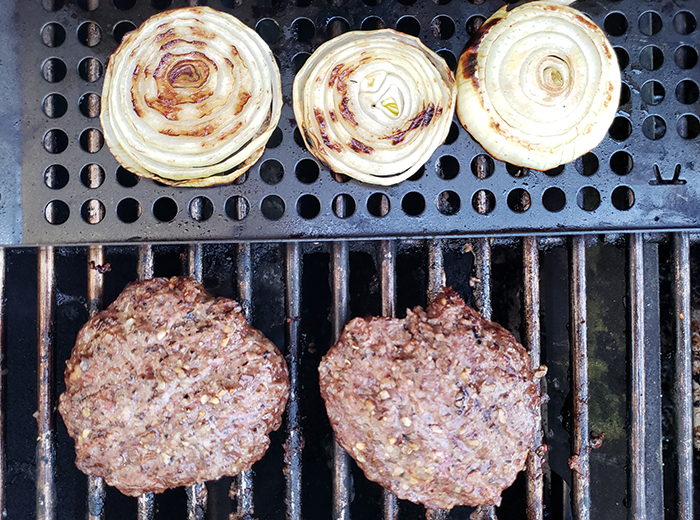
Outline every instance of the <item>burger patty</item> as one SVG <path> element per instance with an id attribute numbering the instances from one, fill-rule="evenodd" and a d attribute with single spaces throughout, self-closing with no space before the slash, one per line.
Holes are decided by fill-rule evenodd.
<path id="1" fill-rule="evenodd" d="M 407 311 L 406 319 L 374 318 L 357 318 L 348 323 L 339 339 L 322 360 L 319 371 L 321 391 L 337 441 L 356 461 L 367 477 L 395 493 L 398 497 L 436 508 L 450 508 L 456 505 L 499 505 L 502 491 L 512 484 L 524 465 L 532 442 L 541 400 L 537 381 L 546 371 L 545 367 L 533 374 L 528 353 L 506 329 L 483 318 L 450 289 L 446 289 L 424 310 L 420 307 Z"/>
<path id="2" fill-rule="evenodd" d="M 212 298 L 197 281 L 181 277 L 168 279 L 158 278 L 130 284 L 108 308 L 90 319 L 80 331 L 65 370 L 66 391 L 59 398 L 59 410 L 76 447 L 76 466 L 87 474 L 101 477 L 127 495 L 136 496 L 147 491 L 161 492 L 166 489 L 234 475 L 249 468 L 262 457 L 269 445 L 268 433 L 279 427 L 288 396 L 289 383 L 285 360 L 275 346 L 259 331 L 249 326 L 238 303 L 226 298 Z"/>

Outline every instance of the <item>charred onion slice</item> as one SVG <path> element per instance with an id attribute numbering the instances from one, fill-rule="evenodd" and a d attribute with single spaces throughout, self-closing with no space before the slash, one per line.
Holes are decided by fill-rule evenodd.
<path id="1" fill-rule="evenodd" d="M 101 120 L 107 144 L 118 161 L 131 172 L 169 184 L 201 186 L 230 182 L 248 169 L 260 156 L 279 119 L 282 104 L 280 74 L 273 55 L 266 43 L 252 30 L 232 16 L 206 7 L 191 7 L 162 12 L 148 19 L 136 30 L 127 34 L 109 62 L 103 87 Z"/>
<path id="2" fill-rule="evenodd" d="M 613 120 L 617 109 L 621 84 L 620 73 L 615 52 L 600 28 L 576 10 L 555 2 L 534 1 L 509 10 L 504 6 L 483 24 L 472 43 L 460 58 L 456 76 L 458 88 L 458 117 L 465 128 L 492 156 L 516 165 L 541 170 L 546 170 L 571 161 L 595 148 L 605 135 Z"/>
<path id="3" fill-rule="evenodd" d="M 426 47 L 416 38 L 388 29 L 369 32 L 348 32 L 327 42 L 315 51 L 296 76 L 293 88 L 293 101 L 295 117 L 309 150 L 334 171 L 368 183 L 384 185 L 395 184 L 413 175 L 445 140 L 453 117 L 456 93 L 454 78 L 445 61 Z"/>

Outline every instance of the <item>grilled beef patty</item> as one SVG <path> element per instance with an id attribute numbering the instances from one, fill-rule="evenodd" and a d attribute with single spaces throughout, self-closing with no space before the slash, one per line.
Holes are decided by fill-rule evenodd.
<path id="1" fill-rule="evenodd" d="M 250 467 L 262 457 L 269 445 L 268 433 L 279 427 L 288 396 L 289 383 L 285 360 L 274 345 L 259 331 L 249 326 L 237 302 L 224 298 L 212 298 L 197 281 L 182 277 L 168 279 L 158 278 L 130 284 L 108 308 L 90 319 L 80 331 L 65 372 L 66 391 L 60 396 L 59 410 L 76 447 L 76 466 L 85 473 L 101 477 L 127 495 L 135 496 L 147 491 L 161 492 L 166 489 L 234 475 Z"/>
<path id="2" fill-rule="evenodd" d="M 448 288 L 424 310 L 420 307 L 408 311 L 405 319 L 375 318 L 357 318 L 348 323 L 338 341 L 325 356 L 320 366 L 321 391 L 337 441 L 356 461 L 367 477 L 395 493 L 398 497 L 436 508 L 450 508 L 456 505 L 499 504 L 502 491 L 511 485 L 524 466 L 533 437 L 540 401 L 537 379 L 545 374 L 544 368 L 535 375 L 531 369 L 529 355 L 506 329 L 483 318 Z"/>

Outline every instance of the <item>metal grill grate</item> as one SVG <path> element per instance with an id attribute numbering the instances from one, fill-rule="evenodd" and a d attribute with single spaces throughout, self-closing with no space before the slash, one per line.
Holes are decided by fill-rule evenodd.
<path id="1" fill-rule="evenodd" d="M 428 511 L 400 500 L 366 480 L 345 453 L 333 442 L 315 382 L 317 362 L 350 317 L 367 312 L 389 316 L 402 315 L 401 306 L 423 304 L 445 283 L 455 286 L 473 305 L 513 330 L 531 352 L 533 367 L 548 363 L 551 370 L 544 383 L 553 401 L 542 409 L 543 438 L 536 439 L 524 473 L 505 494 L 499 517 L 536 519 L 643 518 L 693 518 L 693 472 L 690 322 L 691 310 L 691 245 L 688 233 L 666 236 L 631 235 L 584 238 L 463 239 L 401 240 L 358 242 L 136 246 L 74 248 L 2 249 L 0 255 L 0 282 L 5 302 L 0 319 L 0 329 L 4 328 L 0 460 L 0 509 L 11 518 L 156 518 L 317 519 L 383 518 L 387 520 L 493 518 L 493 508 Z M 249 319 L 279 345 L 290 367 L 291 390 L 284 428 L 272 435 L 272 445 L 266 457 L 242 476 L 188 489 L 127 499 L 98 479 L 83 477 L 72 464 L 73 445 L 55 411 L 56 396 L 62 389 L 62 371 L 78 327 L 133 279 L 185 273 L 203 281 L 210 291 L 239 297 Z M 605 422 L 599 409 L 618 396 L 630 413 L 618 433 L 612 425 L 601 448 L 593 453 L 592 430 Z M 601 326 L 618 320 L 616 341 L 628 355 L 628 366 L 613 366 L 601 377 Z M 627 298 L 627 316 L 605 316 L 599 280 L 590 278 L 591 268 L 610 275 L 613 298 Z M 600 383 L 627 378 L 627 397 L 601 394 Z M 37 323 L 37 365 L 28 356 L 32 324 Z M 35 459 L 26 448 L 30 443 L 34 409 L 38 428 Z M 662 419 L 662 395 L 673 403 L 672 413 Z M 36 319 L 27 310 L 30 299 L 38 302 Z M 36 395 L 29 391 L 27 377 L 37 378 Z M 28 281 L 36 264 L 36 292 Z M 103 274 L 95 268 L 109 262 L 112 270 Z M 570 304 L 556 308 L 567 293 Z M 621 471 L 629 483 L 619 483 Z M 569 392 L 569 404 L 561 404 Z"/>

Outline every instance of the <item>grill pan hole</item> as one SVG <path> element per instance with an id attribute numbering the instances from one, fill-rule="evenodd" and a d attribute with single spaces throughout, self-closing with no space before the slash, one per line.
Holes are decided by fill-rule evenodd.
<path id="1" fill-rule="evenodd" d="M 682 45 L 676 49 L 674 54 L 674 58 L 676 65 L 680 68 L 684 70 L 694 68 L 698 61 L 698 54 L 696 50 L 692 47 L 687 45 Z"/>
<path id="2" fill-rule="evenodd" d="M 593 187 L 587 186 L 580 189 L 577 194 L 577 205 L 585 211 L 593 211 L 597 209 L 600 205 L 601 199 L 599 191 Z"/>
<path id="3" fill-rule="evenodd" d="M 454 35 L 455 29 L 455 25 L 453 20 L 448 16 L 444 15 L 440 15 L 433 18 L 431 24 L 432 32 L 435 37 L 442 40 L 446 40 L 450 38 Z"/>
<path id="4" fill-rule="evenodd" d="M 590 152 L 576 159 L 574 165 L 575 168 L 578 173 L 584 176 L 590 176 L 594 174 L 598 171 L 599 167 L 599 161 L 597 157 L 593 152 Z"/>
<path id="5" fill-rule="evenodd" d="M 421 29 L 419 21 L 415 17 L 411 16 L 402 16 L 397 22 L 396 26 L 396 30 L 412 36 L 419 37 Z"/>
<path id="6" fill-rule="evenodd" d="M 119 166 L 116 171 L 116 179 L 119 185 L 129 188 L 133 187 L 137 185 L 140 179 L 140 177 L 121 166 Z"/>
<path id="7" fill-rule="evenodd" d="M 101 41 L 102 33 L 102 29 L 97 23 L 90 21 L 82 23 L 77 29 L 77 36 L 80 43 L 88 47 L 94 47 Z"/>
<path id="8" fill-rule="evenodd" d="M 656 140 L 661 139 L 665 135 L 666 131 L 666 123 L 664 119 L 660 116 L 656 115 L 652 115 L 645 119 L 642 125 L 642 131 L 646 137 L 652 140 Z"/>
<path id="9" fill-rule="evenodd" d="M 376 6 L 380 4 L 381 4 L 382 0 L 362 0 L 364 5 L 366 5 L 372 7 Z"/>
<path id="10" fill-rule="evenodd" d="M 630 101 L 631 95 L 630 89 L 628 85 L 624 83 L 621 83 L 621 88 L 620 95 L 619 106 L 622 106 L 626 104 Z"/>
<path id="11" fill-rule="evenodd" d="M 448 190 L 439 194 L 437 198 L 437 206 L 438 210 L 441 214 L 449 216 L 457 214 L 461 207 L 461 201 L 459 195 L 453 191 Z"/>
<path id="12" fill-rule="evenodd" d="M 454 156 L 446 155 L 439 158 L 436 164 L 436 170 L 438 177 L 444 180 L 449 180 L 453 179 L 458 175 L 460 168 L 459 162 Z"/>
<path id="13" fill-rule="evenodd" d="M 164 10 L 170 7 L 172 3 L 172 0 L 151 0 L 151 7 L 152 7 L 157 10 Z"/>
<path id="14" fill-rule="evenodd" d="M 641 14 L 638 20 L 639 29 L 641 33 L 647 36 L 651 36 L 657 34 L 662 29 L 663 23 L 661 18 L 658 13 L 651 11 L 647 11 Z"/>
<path id="15" fill-rule="evenodd" d="M 329 38 L 333 38 L 345 33 L 350 29 L 350 25 L 348 21 L 341 17 L 334 17 L 327 22 L 326 29 L 326 33 Z"/>
<path id="16" fill-rule="evenodd" d="M 345 194 L 339 194 L 333 199 L 332 206 L 333 213 L 339 218 L 343 219 L 348 218 L 354 214 L 356 209 L 356 205 L 355 201 L 351 195 Z"/>
<path id="17" fill-rule="evenodd" d="M 116 8 L 122 10 L 128 10 L 134 7 L 136 3 L 136 0 L 113 0 L 113 3 Z"/>
<path id="18" fill-rule="evenodd" d="M 438 5 L 446 5 L 450 3 L 452 1 L 450 0 L 432 0 Z"/>
<path id="19" fill-rule="evenodd" d="M 112 33 L 114 38 L 117 43 L 121 43 L 121 41 L 126 34 L 136 28 L 135 24 L 129 21 L 119 21 L 114 27 Z"/>
<path id="20" fill-rule="evenodd" d="M 415 5 L 416 0 L 398 0 L 399 3 L 405 6 L 412 6 L 414 3 Z"/>
<path id="21" fill-rule="evenodd" d="M 42 28 L 41 37 L 44 45 L 51 48 L 58 47 L 64 43 L 66 35 L 65 29 L 58 23 L 52 22 L 47 24 Z"/>
<path id="22" fill-rule="evenodd" d="M 621 211 L 626 211 L 632 208 L 635 202 L 635 197 L 634 193 L 632 189 L 626 186 L 619 186 L 613 190 L 611 197 L 612 204 L 615 208 Z"/>
<path id="23" fill-rule="evenodd" d="M 172 199 L 168 197 L 161 197 L 154 202 L 152 209 L 153 214 L 156 219 L 161 222 L 169 222 L 173 220 L 177 214 L 178 210 L 177 203 Z"/>
<path id="24" fill-rule="evenodd" d="M 269 159 L 261 164 L 259 171 L 261 179 L 267 184 L 272 185 L 278 184 L 284 178 L 284 166 L 278 161 L 274 159 Z"/>
<path id="25" fill-rule="evenodd" d="M 628 153 L 624 151 L 618 151 L 613 154 L 610 159 L 610 167 L 613 172 L 619 175 L 627 175 L 632 171 L 633 167 L 633 160 L 632 156 Z"/>
<path id="26" fill-rule="evenodd" d="M 53 93 L 45 97 L 42 104 L 42 109 L 45 115 L 50 118 L 59 118 L 66 114 L 68 105 L 67 100 L 61 94 Z"/>
<path id="27" fill-rule="evenodd" d="M 306 18 L 297 18 L 292 24 L 292 31 L 295 36 L 296 40 L 303 43 L 311 41 L 315 34 L 315 28 L 314 24 L 310 19 Z"/>
<path id="28" fill-rule="evenodd" d="M 65 77 L 67 72 L 67 68 L 64 62 L 58 58 L 49 58 L 42 64 L 42 75 L 47 82 L 54 83 L 62 81 Z"/>
<path id="29" fill-rule="evenodd" d="M 320 171 L 319 165 L 314 160 L 308 159 L 302 159 L 295 165 L 295 175 L 299 181 L 305 184 L 310 184 L 314 182 L 318 179 Z"/>
<path id="30" fill-rule="evenodd" d="M 495 208 L 496 204 L 496 200 L 495 196 L 491 191 L 487 190 L 478 190 L 472 198 L 472 206 L 476 212 L 483 215 L 487 215 L 491 213 Z"/>
<path id="31" fill-rule="evenodd" d="M 493 159 L 488 155 L 484 154 L 480 154 L 473 158 L 471 165 L 471 171 L 477 178 L 482 179 L 487 179 L 494 173 L 495 169 L 495 165 Z"/>
<path id="32" fill-rule="evenodd" d="M 293 57 L 292 62 L 293 70 L 295 74 L 299 71 L 310 56 L 310 54 L 305 52 L 300 52 Z"/>
<path id="33" fill-rule="evenodd" d="M 652 71 L 658 70 L 662 66 L 663 62 L 663 53 L 659 47 L 652 45 L 650 45 L 641 50 L 639 59 L 641 64 L 645 69 Z"/>
<path id="34" fill-rule="evenodd" d="M 614 36 L 620 36 L 624 34 L 627 30 L 628 26 L 628 22 L 624 14 L 620 12 L 614 12 L 607 15 L 604 21 L 604 26 L 605 30 L 609 35 Z"/>
<path id="35" fill-rule="evenodd" d="M 448 67 L 454 72 L 457 66 L 457 59 L 451 51 L 446 49 L 441 49 L 437 53 L 440 57 L 444 59 Z"/>
<path id="36" fill-rule="evenodd" d="M 99 60 L 93 57 L 87 57 L 80 61 L 78 68 L 79 74 L 82 79 L 89 82 L 94 82 L 100 79 L 103 73 L 103 65 Z"/>
<path id="37" fill-rule="evenodd" d="M 614 120 L 612 124 L 609 129 L 609 134 L 611 138 L 617 141 L 623 141 L 630 137 L 632 131 L 632 127 L 631 122 L 626 118 L 621 116 L 617 116 Z"/>
<path id="38" fill-rule="evenodd" d="M 677 131 L 680 137 L 684 139 L 695 139 L 700 133 L 700 122 L 696 116 L 692 114 L 687 114 L 679 117 L 677 124 Z"/>
<path id="39" fill-rule="evenodd" d="M 311 0 L 295 0 L 295 5 L 299 6 L 300 7 L 307 7 L 311 4 Z"/>
<path id="40" fill-rule="evenodd" d="M 531 197 L 529 193 L 525 190 L 521 188 L 516 188 L 509 193 L 507 199 L 507 203 L 509 208 L 513 211 L 517 213 L 523 213 L 530 209 L 531 205 Z"/>
<path id="41" fill-rule="evenodd" d="M 100 1 L 98 0 L 77 0 L 77 3 L 80 8 L 86 11 L 92 11 L 96 10 L 99 6 Z"/>
<path id="42" fill-rule="evenodd" d="M 88 128 L 81 133 L 79 140 L 81 148 L 88 153 L 97 153 L 104 146 L 104 140 L 102 132 L 95 128 Z"/>
<path id="43" fill-rule="evenodd" d="M 271 136 L 266 145 L 267 149 L 273 149 L 279 146 L 283 139 L 283 131 L 278 127 L 272 132 Z"/>
<path id="44" fill-rule="evenodd" d="M 260 208 L 263 215 L 266 219 L 275 221 L 280 219 L 285 214 L 285 204 L 283 199 L 276 195 L 269 195 L 262 200 Z"/>
<path id="45" fill-rule="evenodd" d="M 44 149 L 51 154 L 59 154 L 66 150 L 69 142 L 67 134 L 63 130 L 57 129 L 49 129 L 44 135 L 42 140 Z"/>
<path id="46" fill-rule="evenodd" d="M 92 92 L 82 95 L 79 101 L 79 108 L 81 112 L 85 117 L 92 118 L 98 117 L 100 113 L 101 107 L 101 98 L 99 94 Z"/>
<path id="47" fill-rule="evenodd" d="M 81 216 L 86 223 L 94 225 L 102 221 L 106 213 L 104 204 L 100 201 L 96 199 L 90 199 L 81 205 Z"/>
<path id="48" fill-rule="evenodd" d="M 645 82 L 641 89 L 641 94 L 642 100 L 650 106 L 654 106 L 660 104 L 663 100 L 665 96 L 665 90 L 663 86 L 660 82 L 653 80 Z"/>
<path id="49" fill-rule="evenodd" d="M 471 17 L 467 20 L 465 28 L 468 34 L 472 36 L 476 33 L 483 24 L 486 18 L 480 15 L 476 15 Z"/>
<path id="50" fill-rule="evenodd" d="M 401 205 L 404 212 L 405 213 L 410 216 L 417 216 L 421 215 L 424 211 L 426 206 L 425 201 L 423 195 L 417 192 L 410 192 L 403 197 Z"/>
<path id="51" fill-rule="evenodd" d="M 676 88 L 675 92 L 677 100 L 681 103 L 686 104 L 690 104 L 694 103 L 698 100 L 700 92 L 697 83 L 691 80 L 684 80 L 679 82 Z"/>
<path id="52" fill-rule="evenodd" d="M 351 178 L 350 177 L 346 175 L 341 173 L 331 172 L 331 176 L 335 182 L 341 183 L 345 183 L 349 182 Z"/>
<path id="53" fill-rule="evenodd" d="M 624 70 L 629 64 L 629 55 L 625 49 L 621 47 L 613 47 L 616 54 L 620 70 Z"/>
<path id="54" fill-rule="evenodd" d="M 93 189 L 100 187 L 103 183 L 105 179 L 105 173 L 103 168 L 98 164 L 92 163 L 84 166 L 80 172 L 80 178 L 83 185 L 88 188 Z"/>
<path id="55" fill-rule="evenodd" d="M 298 146 L 305 150 L 306 150 L 306 146 L 304 141 L 300 130 L 298 126 L 294 131 L 293 136 L 294 134 L 294 140 Z"/>
<path id="56" fill-rule="evenodd" d="M 52 200 L 45 206 L 44 213 L 45 218 L 51 225 L 60 225 L 65 223 L 68 219 L 70 215 L 70 211 L 68 206 L 64 201 L 58 200 Z"/>
<path id="57" fill-rule="evenodd" d="M 542 199 L 542 203 L 545 208 L 546 209 L 551 212 L 559 212 L 565 207 L 566 203 L 566 197 L 564 192 L 559 188 L 555 187 L 551 187 L 546 190 L 543 194 Z"/>
<path id="58" fill-rule="evenodd" d="M 409 181 L 416 181 L 423 177 L 425 173 L 425 165 L 422 165 L 413 175 L 408 178 Z"/>
<path id="59" fill-rule="evenodd" d="M 361 25 L 361 29 L 367 31 L 375 30 L 384 29 L 386 26 L 384 22 L 380 17 L 375 16 L 371 16 L 364 19 Z"/>
<path id="60" fill-rule="evenodd" d="M 388 197 L 383 193 L 374 193 L 368 198 L 367 205 L 367 209 L 370 214 L 376 217 L 385 217 L 390 211 L 390 201 Z"/>
<path id="61" fill-rule="evenodd" d="M 125 223 L 131 223 L 136 222 L 140 218 L 141 212 L 141 208 L 140 204 L 136 199 L 130 198 L 125 198 L 119 202 L 116 209 L 116 213 L 119 220 Z"/>
<path id="62" fill-rule="evenodd" d="M 202 222 L 210 219 L 214 211 L 214 206 L 212 202 L 209 198 L 202 196 L 198 196 L 191 200 L 188 207 L 188 213 L 192 219 L 198 222 Z"/>
<path id="63" fill-rule="evenodd" d="M 529 176 L 531 170 L 528 168 L 517 166 L 506 162 L 506 170 L 512 177 L 517 178 L 523 178 Z"/>
<path id="64" fill-rule="evenodd" d="M 225 213 L 231 220 L 240 221 L 246 218 L 249 212 L 249 208 L 250 206 L 247 200 L 242 196 L 235 195 L 226 200 L 225 207 Z"/>
<path id="65" fill-rule="evenodd" d="M 673 23 L 674 28 L 677 33 L 682 35 L 686 35 L 692 33 L 696 28 L 697 24 L 695 16 L 691 13 L 687 11 L 680 11 L 674 16 Z"/>
<path id="66" fill-rule="evenodd" d="M 68 184 L 69 178 L 69 172 L 64 166 L 56 164 L 57 165 L 52 165 L 47 168 L 44 173 L 44 182 L 47 187 L 51 189 L 62 189 Z"/>
<path id="67" fill-rule="evenodd" d="M 549 177 L 555 177 L 560 175 L 564 170 L 564 165 L 560 165 L 556 167 L 545 171 L 543 172 Z"/>
<path id="68" fill-rule="evenodd" d="M 454 143 L 458 139 L 459 135 L 459 126 L 453 121 L 451 124 L 450 129 L 444 143 L 446 145 L 450 145 Z"/>
<path id="69" fill-rule="evenodd" d="M 299 216 L 305 219 L 313 219 L 319 215 L 321 208 L 320 201 L 315 196 L 308 194 L 302 196 L 297 200 L 296 209 Z"/>
<path id="70" fill-rule="evenodd" d="M 480 5 L 484 3 L 486 1 L 484 0 L 469 0 L 470 3 L 474 5 Z"/>
<path id="71" fill-rule="evenodd" d="M 42 4 L 43 8 L 47 11 L 51 11 L 51 12 L 59 10 L 63 7 L 64 3 L 64 0 L 42 0 Z"/>
<path id="72" fill-rule="evenodd" d="M 259 21 L 256 25 L 255 30 L 267 44 L 272 44 L 277 41 L 280 35 L 280 28 L 278 23 L 274 19 L 268 18 L 264 18 Z"/>

